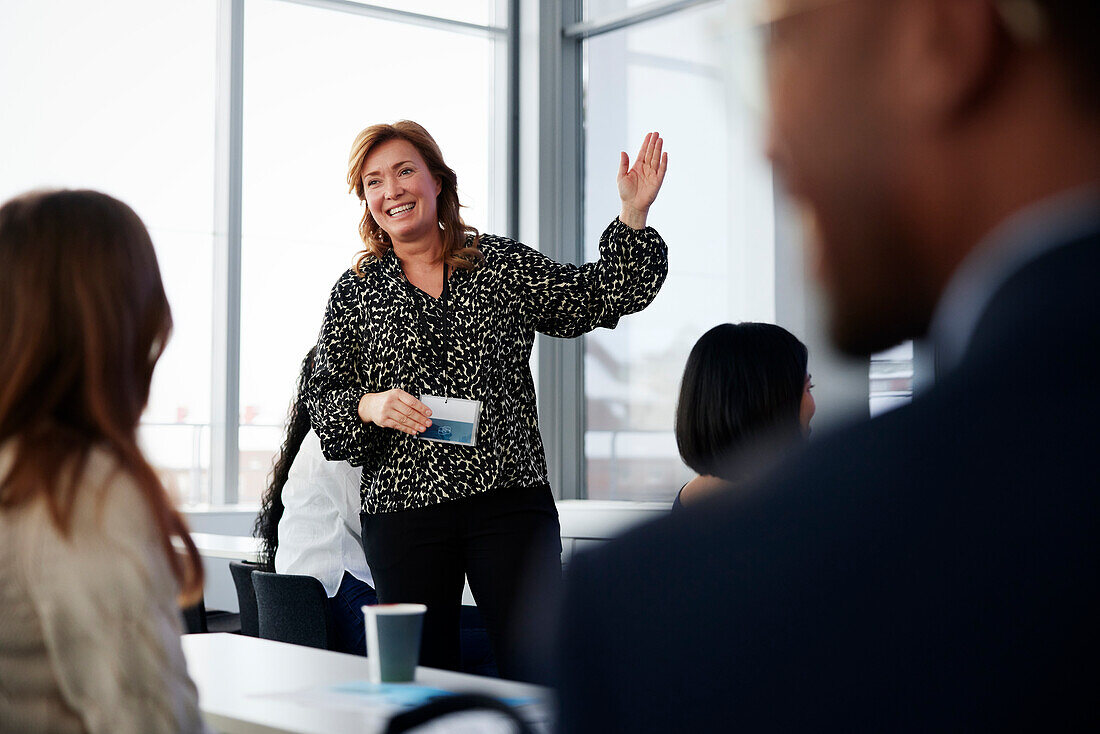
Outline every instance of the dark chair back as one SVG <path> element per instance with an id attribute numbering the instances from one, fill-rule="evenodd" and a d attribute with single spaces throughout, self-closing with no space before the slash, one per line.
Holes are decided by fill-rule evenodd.
<path id="1" fill-rule="evenodd" d="M 204 603 L 204 599 L 202 597 L 193 605 L 182 609 L 184 632 L 188 634 L 203 633 L 208 632 L 207 617 Z"/>
<path id="2" fill-rule="evenodd" d="M 221 632 L 240 633 L 240 615 L 222 610 L 208 610 L 205 606 L 204 600 L 201 596 L 195 604 L 182 610 L 184 628 L 184 632 L 190 634 L 211 632 L 216 633 Z"/>
<path id="3" fill-rule="evenodd" d="M 237 594 L 240 617 L 240 630 L 241 634 L 255 637 L 259 636 L 257 601 L 252 578 L 253 571 L 259 568 L 258 564 L 242 561 L 231 561 L 229 565 Z"/>
<path id="4" fill-rule="evenodd" d="M 310 576 L 272 573 L 253 571 L 252 578 L 255 589 L 259 621 L 259 636 L 263 638 L 324 649 L 337 649 L 334 629 L 327 595 L 323 586 L 317 579 Z"/>

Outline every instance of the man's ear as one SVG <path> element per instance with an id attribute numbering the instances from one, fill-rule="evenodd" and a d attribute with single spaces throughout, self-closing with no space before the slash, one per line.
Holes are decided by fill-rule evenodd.
<path id="1" fill-rule="evenodd" d="M 938 127 L 949 125 L 961 115 L 965 115 L 991 91 L 1003 60 L 1002 34 L 997 12 L 991 0 L 909 0 L 901 11 L 907 14 L 898 38 L 898 76 L 893 81 L 902 112 L 908 120 L 917 124 Z"/>

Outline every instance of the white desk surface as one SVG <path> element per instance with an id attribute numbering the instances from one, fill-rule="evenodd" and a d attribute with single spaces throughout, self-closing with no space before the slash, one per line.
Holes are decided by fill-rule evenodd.
<path id="1" fill-rule="evenodd" d="M 622 533 L 635 525 L 660 517 L 668 512 L 669 503 L 642 502 L 595 501 L 591 500 L 575 501 L 567 500 L 557 502 L 563 538 L 586 539 L 607 539 Z M 203 557 L 233 560 L 258 560 L 260 540 L 249 536 L 239 536 L 192 532 L 191 536 Z"/>
<path id="2" fill-rule="evenodd" d="M 573 539 L 580 540 L 603 540 L 622 533 L 634 526 L 667 514 L 669 502 L 640 502 L 573 500 L 557 501 L 563 542 Z M 255 537 L 192 532 L 191 536 L 202 557 L 210 559 L 259 561 L 260 541 Z M 463 604 L 470 605 L 476 604 L 467 582 L 463 594 Z M 567 557 L 571 548 L 566 548 Z"/>
<path id="3" fill-rule="evenodd" d="M 671 502 L 645 502 L 594 500 L 557 500 L 556 505 L 558 510 L 562 538 L 606 540 L 618 536 L 635 526 L 667 515 L 671 507 Z"/>
<path id="4" fill-rule="evenodd" d="M 192 532 L 191 537 L 203 557 L 239 560 L 258 561 L 260 549 L 260 542 L 258 538 L 247 536 L 237 536 L 206 533 Z"/>
<path id="5" fill-rule="evenodd" d="M 208 724 L 217 731 L 232 734 L 318 734 L 330 732 L 354 732 L 361 734 L 383 731 L 394 709 L 373 708 L 353 696 L 328 692 L 328 686 L 368 680 L 368 663 L 363 657 L 225 633 L 183 635 L 182 644 L 190 675 L 198 688 L 200 707 Z M 476 692 L 503 698 L 534 698 L 541 702 L 526 710 L 525 718 L 534 717 L 533 723 L 544 722 L 553 698 L 551 690 L 532 685 L 422 667 L 417 669 L 416 684 L 458 692 Z"/>

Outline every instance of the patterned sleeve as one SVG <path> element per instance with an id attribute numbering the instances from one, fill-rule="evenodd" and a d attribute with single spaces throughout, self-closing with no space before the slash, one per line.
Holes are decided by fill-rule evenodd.
<path id="1" fill-rule="evenodd" d="M 377 427 L 363 423 L 357 414 L 360 398 L 368 391 L 364 388 L 362 350 L 365 316 L 362 303 L 358 296 L 358 276 L 349 269 L 336 283 L 330 295 L 314 358 L 314 370 L 306 388 L 308 408 L 312 425 L 319 438 L 325 457 L 329 460 L 343 460 L 360 467 L 366 460 L 379 437 Z"/>
<path id="2" fill-rule="evenodd" d="M 517 289 L 525 313 L 535 330 L 554 337 L 573 338 L 599 327 L 614 328 L 621 317 L 642 310 L 652 302 L 663 284 L 668 269 L 667 246 L 653 227 L 636 231 L 616 219 L 602 233 L 599 245 L 600 259 L 583 265 L 560 264 L 530 248 L 521 248 L 520 261 L 516 269 Z"/>

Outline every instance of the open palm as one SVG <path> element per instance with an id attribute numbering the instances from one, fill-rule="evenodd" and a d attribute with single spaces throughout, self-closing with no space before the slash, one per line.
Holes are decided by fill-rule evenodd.
<path id="1" fill-rule="evenodd" d="M 626 152 L 621 152 L 617 181 L 619 193 L 624 209 L 639 213 L 644 216 L 654 201 L 661 187 L 667 167 L 667 153 L 662 153 L 663 140 L 656 131 L 647 134 L 633 165 L 629 167 L 629 160 Z"/>

